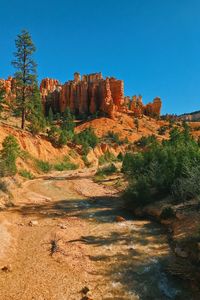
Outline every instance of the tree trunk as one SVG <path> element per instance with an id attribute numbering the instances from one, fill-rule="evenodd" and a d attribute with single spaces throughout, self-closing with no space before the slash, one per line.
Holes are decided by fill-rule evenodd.
<path id="1" fill-rule="evenodd" d="M 22 112 L 22 116 L 21 125 L 21 129 L 23 129 L 24 131 L 25 127 L 25 110 L 23 107 Z"/>

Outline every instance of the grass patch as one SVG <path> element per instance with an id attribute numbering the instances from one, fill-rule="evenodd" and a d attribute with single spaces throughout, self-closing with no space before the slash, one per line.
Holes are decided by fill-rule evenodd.
<path id="1" fill-rule="evenodd" d="M 48 162 L 41 160 L 36 160 L 36 166 L 38 170 L 44 172 L 42 173 L 47 173 L 52 170 L 52 165 Z"/>
<path id="2" fill-rule="evenodd" d="M 79 167 L 75 164 L 69 161 L 64 161 L 59 163 L 58 163 L 53 166 L 55 170 L 59 171 L 70 170 L 74 170 L 78 168 Z"/>
<path id="3" fill-rule="evenodd" d="M 90 167 L 91 165 L 91 164 L 88 160 L 86 155 L 84 155 L 83 154 L 82 159 L 86 167 Z"/>
<path id="4" fill-rule="evenodd" d="M 24 169 L 22 169 L 18 171 L 19 175 L 27 179 L 31 179 L 29 180 L 34 179 L 34 175 L 30 172 Z"/>
<path id="5" fill-rule="evenodd" d="M 24 150 L 20 150 L 19 157 L 25 161 L 26 161 L 31 158 L 31 156 L 28 152 Z"/>
<path id="6" fill-rule="evenodd" d="M 41 160 L 36 160 L 36 165 L 39 171 L 44 172 L 42 173 L 47 173 L 51 171 L 52 170 L 60 171 L 69 170 L 74 170 L 78 168 L 79 166 L 76 164 L 71 162 L 69 156 L 65 156 L 62 161 L 59 162 L 54 164 L 49 164 L 51 163 Z"/>

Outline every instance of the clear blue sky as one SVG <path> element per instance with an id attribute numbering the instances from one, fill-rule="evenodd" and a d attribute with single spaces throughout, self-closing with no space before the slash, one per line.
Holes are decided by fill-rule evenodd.
<path id="1" fill-rule="evenodd" d="M 72 78 L 74 72 L 78 70 L 81 74 L 102 71 L 104 76 L 114 76 L 125 81 L 125 95 L 142 94 L 145 103 L 152 100 L 156 96 L 160 96 L 163 101 L 163 113 L 180 113 L 200 110 L 200 0 L 194 0 L 74 0 L 36 0 L 32 1 L 24 0 L 12 0 L 6 1 L 0 0 L 0 77 L 4 78 L 14 73 L 10 62 L 15 49 L 14 40 L 17 34 L 24 28 L 30 31 L 37 50 L 35 57 L 38 64 L 38 71 L 39 79 L 46 77 L 52 77 L 64 82 Z"/>

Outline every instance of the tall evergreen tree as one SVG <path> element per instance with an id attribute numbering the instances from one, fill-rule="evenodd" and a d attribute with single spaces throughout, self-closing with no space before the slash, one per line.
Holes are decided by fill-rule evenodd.
<path id="1" fill-rule="evenodd" d="M 54 119 L 54 116 L 53 111 L 51 106 L 49 109 L 48 116 L 48 120 L 50 124 L 52 124 Z"/>
<path id="2" fill-rule="evenodd" d="M 17 170 L 16 164 L 16 160 L 20 152 L 20 148 L 18 143 L 15 137 L 11 135 L 8 135 L 4 140 L 2 144 L 2 149 L 0 152 L 0 175 L 3 176 L 11 176 L 16 174 Z"/>
<path id="3" fill-rule="evenodd" d="M 71 113 L 69 108 L 65 108 L 67 109 L 63 112 L 62 123 L 61 127 L 62 129 L 67 131 L 74 132 L 75 123 L 74 122 L 74 117 Z"/>
<path id="4" fill-rule="evenodd" d="M 17 96 L 16 101 L 16 107 L 21 113 L 21 128 L 24 129 L 25 127 L 25 122 L 27 115 L 27 110 L 30 105 L 30 101 L 34 101 L 34 88 L 37 83 L 36 64 L 33 59 L 33 55 L 36 49 L 33 43 L 30 35 L 28 31 L 24 30 L 16 37 L 15 43 L 16 47 L 16 51 L 14 54 L 15 58 L 12 63 L 16 70 L 15 76 L 16 80 L 16 92 Z"/>
<path id="5" fill-rule="evenodd" d="M 27 106 L 27 118 L 30 122 L 29 128 L 30 130 L 34 135 L 39 133 L 45 129 L 46 123 L 43 110 L 42 103 L 42 102 L 39 89 L 37 85 L 36 84 L 33 88 L 33 90 L 32 101 L 29 102 Z"/>

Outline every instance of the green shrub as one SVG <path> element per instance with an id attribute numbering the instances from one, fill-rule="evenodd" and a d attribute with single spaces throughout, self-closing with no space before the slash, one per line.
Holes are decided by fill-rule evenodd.
<path id="1" fill-rule="evenodd" d="M 163 126 L 165 125 L 161 126 L 158 130 L 158 134 L 161 135 L 165 135 L 166 132 L 168 128 L 168 126 Z"/>
<path id="2" fill-rule="evenodd" d="M 157 144 L 157 139 L 155 135 L 151 135 L 149 136 L 143 136 L 138 140 L 134 143 L 139 147 L 142 148 L 156 144 Z"/>
<path id="3" fill-rule="evenodd" d="M 161 197 L 172 194 L 176 200 L 180 202 L 188 200 L 195 197 L 199 197 L 200 193 L 200 185 L 199 181 L 200 171 L 200 148 L 198 144 L 190 135 L 187 127 L 182 131 L 174 127 L 170 133 L 170 139 L 167 141 L 163 141 L 163 144 L 153 143 L 149 144 L 145 151 L 138 153 L 127 153 L 124 158 L 123 162 L 122 171 L 128 175 L 129 184 L 128 193 L 132 195 L 131 198 L 133 202 L 139 205 L 159 200 Z"/>
<path id="4" fill-rule="evenodd" d="M 31 156 L 28 152 L 24 150 L 20 150 L 19 155 L 19 157 L 25 161 L 26 161 L 31 158 Z"/>
<path id="5" fill-rule="evenodd" d="M 79 167 L 75 164 L 69 161 L 64 161 L 59 163 L 58 163 L 53 166 L 55 170 L 59 171 L 70 170 L 74 170 L 78 168 Z"/>
<path id="6" fill-rule="evenodd" d="M 61 129 L 67 132 L 75 133 L 74 132 L 75 125 L 74 121 L 74 117 L 71 113 L 68 107 L 64 112 L 63 111 L 62 118 Z"/>
<path id="7" fill-rule="evenodd" d="M 108 139 L 115 143 L 120 145 L 121 143 L 119 136 L 119 134 L 115 132 L 111 131 L 108 131 L 106 137 Z"/>
<path id="8" fill-rule="evenodd" d="M 90 167 L 91 164 L 88 160 L 86 155 L 84 155 L 83 154 L 82 159 L 86 167 Z"/>
<path id="9" fill-rule="evenodd" d="M 119 134 L 117 132 L 109 131 L 108 130 L 106 137 L 105 135 L 106 140 L 110 141 L 119 145 L 125 144 L 129 143 L 129 141 L 127 137 L 123 140 L 124 139 L 120 139 Z"/>
<path id="10" fill-rule="evenodd" d="M 50 128 L 47 133 L 50 141 L 55 147 L 62 147 L 67 144 L 68 141 L 71 140 L 72 137 L 70 136 L 71 132 L 69 132 L 65 129 L 63 129 L 54 125 L 51 125 Z"/>
<path id="11" fill-rule="evenodd" d="M 61 130 L 59 135 L 57 144 L 60 148 L 61 147 L 67 144 L 67 132 L 65 130 Z"/>
<path id="12" fill-rule="evenodd" d="M 160 218 L 165 220 L 175 217 L 175 213 L 171 206 L 168 206 L 164 208 L 163 209 L 161 213 Z"/>
<path id="13" fill-rule="evenodd" d="M 117 170 L 116 166 L 113 164 L 109 164 L 111 165 L 101 168 L 99 168 L 96 173 L 97 176 L 107 176 L 112 174 L 116 172 Z"/>
<path id="14" fill-rule="evenodd" d="M 19 155 L 20 151 L 20 148 L 18 143 L 15 137 L 11 135 L 8 135 L 4 140 L 2 144 L 1 156 L 0 165 L 1 175 L 4 176 L 11 176 L 16 174 L 17 170 L 16 164 L 16 160 Z"/>
<path id="15" fill-rule="evenodd" d="M 58 146 L 58 143 L 61 132 L 60 128 L 59 128 L 56 126 L 55 125 L 51 125 L 50 128 L 47 133 L 48 137 L 50 141 L 54 146 Z"/>
<path id="16" fill-rule="evenodd" d="M 123 156 L 122 152 L 120 152 L 117 157 L 117 158 L 119 161 L 123 161 L 124 156 Z"/>
<path id="17" fill-rule="evenodd" d="M 22 169 L 18 171 L 19 175 L 21 175 L 23 177 L 32 180 L 30 179 L 34 179 L 34 175 L 30 172 L 24 169 Z"/>
<path id="18" fill-rule="evenodd" d="M 99 140 L 94 131 L 90 126 L 89 128 L 87 128 L 81 132 L 75 135 L 73 141 L 77 144 L 82 145 L 83 154 L 85 155 L 89 152 L 89 148 L 96 148 L 94 147 L 98 144 Z"/>
<path id="19" fill-rule="evenodd" d="M 117 158 L 113 155 L 115 154 L 113 154 L 108 151 L 106 151 L 105 154 L 100 157 L 99 158 L 99 164 L 102 165 L 106 163 L 117 161 Z"/>
<path id="20" fill-rule="evenodd" d="M 191 166 L 186 165 L 182 175 L 183 176 L 176 178 L 172 186 L 172 194 L 175 200 L 180 201 L 186 201 L 189 199 L 195 198 L 200 199 L 200 179 L 199 181 L 200 175 L 200 167 L 197 163 L 197 165 Z"/>
<path id="21" fill-rule="evenodd" d="M 50 170 L 51 172 L 52 166 L 49 162 L 41 160 L 36 160 L 36 165 L 39 170 L 45 173 L 48 173 Z"/>

